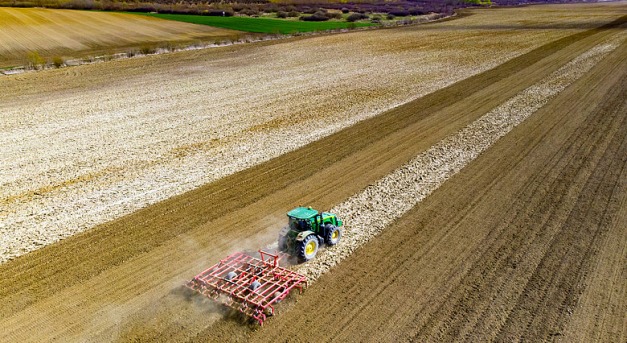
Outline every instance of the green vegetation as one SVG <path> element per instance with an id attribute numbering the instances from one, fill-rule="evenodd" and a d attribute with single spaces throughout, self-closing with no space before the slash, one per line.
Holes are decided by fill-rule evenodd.
<path id="1" fill-rule="evenodd" d="M 59 68 L 63 66 L 65 64 L 65 60 L 62 57 L 58 56 L 54 56 L 52 59 L 52 64 L 53 64 L 55 68 Z"/>
<path id="2" fill-rule="evenodd" d="M 286 34 L 300 32 L 307 32 L 370 26 L 375 25 L 371 23 L 350 23 L 343 21 L 310 22 L 291 20 L 261 18 L 239 17 L 204 16 L 196 15 L 174 14 L 146 13 L 133 13 L 140 15 L 145 15 L 163 19 L 172 20 L 205 25 L 222 28 L 257 33 L 277 33 Z"/>
<path id="3" fill-rule="evenodd" d="M 36 51 L 32 51 L 27 54 L 28 66 L 28 67 L 32 69 L 36 69 L 43 68 L 45 61 L 43 57 Z"/>
<path id="4" fill-rule="evenodd" d="M 492 4 L 491 0 L 464 0 L 466 3 L 478 5 L 492 5 Z"/>

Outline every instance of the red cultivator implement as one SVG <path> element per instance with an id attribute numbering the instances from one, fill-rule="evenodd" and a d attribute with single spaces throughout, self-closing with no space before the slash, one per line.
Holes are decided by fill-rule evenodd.
<path id="1" fill-rule="evenodd" d="M 303 275 L 294 272 L 288 269 L 278 266 L 279 255 L 259 250 L 260 258 L 256 258 L 242 253 L 235 253 L 222 260 L 217 264 L 199 274 L 186 284 L 187 287 L 246 315 L 258 321 L 261 326 L 267 317 L 274 314 L 273 304 L 277 303 L 286 298 L 293 288 L 298 288 L 300 292 L 307 284 L 307 278 Z"/>

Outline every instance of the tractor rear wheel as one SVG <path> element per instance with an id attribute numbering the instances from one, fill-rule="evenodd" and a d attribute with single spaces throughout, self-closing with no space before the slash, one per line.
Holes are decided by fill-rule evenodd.
<path id="1" fill-rule="evenodd" d="M 335 226 L 331 224 L 326 224 L 325 227 L 326 230 L 325 243 L 330 246 L 336 245 L 339 242 L 342 235 L 342 232 L 340 228 Z"/>
<path id="2" fill-rule="evenodd" d="M 300 262 L 306 262 L 312 259 L 316 256 L 319 246 L 318 240 L 313 233 L 304 239 L 299 245 L 298 250 L 298 257 Z"/>

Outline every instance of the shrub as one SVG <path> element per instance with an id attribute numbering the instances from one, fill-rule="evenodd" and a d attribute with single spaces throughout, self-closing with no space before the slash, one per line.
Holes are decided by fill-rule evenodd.
<path id="1" fill-rule="evenodd" d="M 288 17 L 297 17 L 301 14 L 297 11 L 289 11 L 287 14 Z"/>
<path id="2" fill-rule="evenodd" d="M 174 51 L 178 48 L 177 47 L 174 43 L 165 41 L 167 42 L 160 43 L 158 47 L 158 48 L 167 51 Z"/>
<path id="3" fill-rule="evenodd" d="M 329 20 L 329 16 L 328 18 L 327 13 L 320 11 L 318 11 L 316 12 L 310 16 L 302 16 L 301 15 L 300 20 L 307 21 L 325 21 Z"/>
<path id="4" fill-rule="evenodd" d="M 274 13 L 279 11 L 278 6 L 275 4 L 270 4 L 266 6 L 264 6 L 263 11 L 263 12 L 268 13 Z"/>
<path id="5" fill-rule="evenodd" d="M 240 11 L 240 13 L 249 16 L 255 16 L 259 15 L 260 12 L 258 10 L 250 8 L 243 9 L 245 10 Z"/>
<path id="6" fill-rule="evenodd" d="M 341 19 L 342 17 L 342 13 L 338 12 L 327 12 L 326 15 L 329 19 Z"/>
<path id="7" fill-rule="evenodd" d="M 406 10 L 402 9 L 396 9 L 389 11 L 389 14 L 396 16 L 402 17 L 410 15 L 408 14 L 410 13 Z"/>
<path id="8" fill-rule="evenodd" d="M 422 15 L 425 13 L 420 9 L 418 8 L 413 8 L 409 10 L 409 14 L 413 16 Z"/>
<path id="9" fill-rule="evenodd" d="M 128 56 L 129 58 L 134 56 L 138 54 L 137 50 L 133 49 L 126 51 L 127 58 Z"/>
<path id="10" fill-rule="evenodd" d="M 30 51 L 27 56 L 29 67 L 37 69 L 42 67 L 45 63 L 45 61 L 40 55 L 37 51 Z"/>
<path id="11" fill-rule="evenodd" d="M 276 18 L 286 18 L 288 17 L 288 13 L 283 11 L 278 11 L 276 16 L 278 17 Z"/>
<path id="12" fill-rule="evenodd" d="M 364 14 L 360 13 L 351 13 L 346 19 L 346 21 L 350 22 L 354 22 L 360 20 L 368 18 L 368 16 Z"/>
<path id="13" fill-rule="evenodd" d="M 52 58 L 52 64 L 53 64 L 55 68 L 59 68 L 63 66 L 65 63 L 65 62 L 63 58 L 59 56 L 56 56 Z"/>
<path id="14" fill-rule="evenodd" d="M 392 14 L 388 13 L 387 15 L 387 19 L 390 20 L 392 20 L 396 17 Z"/>
<path id="15" fill-rule="evenodd" d="M 154 47 L 147 45 L 142 45 L 139 50 L 141 54 L 145 55 L 152 54 L 156 52 L 156 50 Z"/>
<path id="16" fill-rule="evenodd" d="M 341 12 L 345 14 L 349 13 L 350 11 L 349 9 L 344 7 L 344 8 L 341 9 Z"/>

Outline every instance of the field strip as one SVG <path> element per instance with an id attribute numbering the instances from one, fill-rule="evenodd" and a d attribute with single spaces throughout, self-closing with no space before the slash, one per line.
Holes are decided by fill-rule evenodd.
<path id="1" fill-rule="evenodd" d="M 555 42 L 571 33 L 566 30 L 515 30 L 497 25 L 496 31 L 486 28 L 483 13 L 417 30 L 410 28 L 352 33 L 353 40 L 341 35 L 324 36 L 282 44 L 273 44 L 156 56 L 140 61 L 129 60 L 6 78 L 0 85 L 0 109 L 4 119 L 0 123 L 0 263 L 217 180 L 297 149 L 388 110 L 500 65 L 545 43 Z M 532 10 L 534 21 L 553 22 L 554 18 Z M 499 14 L 497 22 L 505 22 L 519 13 Z M 596 26 L 616 16 L 612 13 L 592 22 Z M 109 71 L 113 64 L 125 72 L 118 75 Z M 48 79 L 60 86 L 45 89 Z M 581 20 L 587 23 L 591 15 L 582 12 Z M 521 88 L 517 88 L 500 97 L 504 100 Z"/>
<path id="2" fill-rule="evenodd" d="M 308 276 L 311 283 L 340 262 L 425 198 L 497 141 L 551 100 L 555 96 L 587 72 L 606 56 L 620 45 L 623 40 L 624 32 L 611 41 L 597 45 L 574 59 L 536 84 L 528 88 L 456 133 L 445 138 L 409 162 L 346 201 L 330 209 L 347 223 L 341 243 L 333 248 L 321 250 L 313 261 L 294 267 L 295 270 Z"/>
<path id="3" fill-rule="evenodd" d="M 171 197 L 253 166 L 301 147 L 410 100 L 394 101 L 386 105 L 372 103 L 355 105 L 343 110 L 347 116 L 306 119 L 293 125 L 309 128 L 294 134 L 294 126 L 289 126 L 270 130 L 254 130 L 254 121 L 245 118 L 245 113 L 261 111 L 247 105 L 238 113 L 225 113 L 223 109 L 211 108 L 204 110 L 212 114 L 194 115 L 182 110 L 173 111 L 157 99 L 141 111 L 152 111 L 157 114 L 146 117 L 131 110 L 91 114 L 78 122 L 71 120 L 38 124 L 32 127 L 13 130 L 0 137 L 0 144 L 8 151 L 0 157 L 0 179 L 6 183 L 0 189 L 0 263 L 11 259 Z M 417 98 L 441 89 L 460 80 L 493 68 L 515 55 L 506 53 L 495 60 L 465 69 L 458 67 L 454 74 L 451 66 L 439 65 L 424 68 L 429 75 L 448 75 L 421 84 L 411 96 Z M 147 145 L 145 131 L 147 127 L 163 141 L 157 145 Z M 62 104 L 55 104 L 45 111 L 63 111 Z M 291 83 L 301 80 L 302 76 L 295 76 L 286 80 Z M 123 153 L 114 147 L 123 140 Z M 107 102 L 117 103 L 112 97 L 97 106 L 104 106 Z M 215 144 L 206 141 L 207 136 L 215 137 Z M 201 100 L 193 99 L 200 107 L 205 106 Z M 90 132 L 95 127 L 102 128 L 98 133 Z M 189 134 L 189 126 L 194 126 L 196 131 Z M 94 136 L 104 143 L 94 144 Z M 332 74 L 342 77 L 342 70 Z M 236 103 L 226 107 L 240 108 Z M 33 158 L 31 151 L 36 151 L 38 155 Z M 178 94 L 182 99 L 190 95 Z M 74 149 L 83 146 L 89 149 Z M 254 105 L 256 100 L 247 103 Z"/>
<path id="4" fill-rule="evenodd" d="M 166 47 L 166 42 L 172 42 L 171 47 L 180 43 L 191 44 L 198 40 L 207 42 L 226 38 L 235 39 L 239 38 L 240 32 L 207 26 L 195 25 L 178 21 L 161 20 L 154 18 L 125 13 L 86 11 L 59 9 L 1 7 L 0 12 L 0 67 L 13 67 L 36 61 L 27 59 L 29 52 L 35 52 L 45 61 L 56 57 L 63 60 L 70 56 L 81 57 L 100 55 L 110 55 L 114 52 L 124 52 L 125 57 L 128 51 L 138 51 L 142 45 Z M 7 74 L 24 71 L 23 67 L 16 70 Z M 1 69 L 0 75 L 6 74 Z M 75 64 L 66 61 L 68 65 Z"/>

